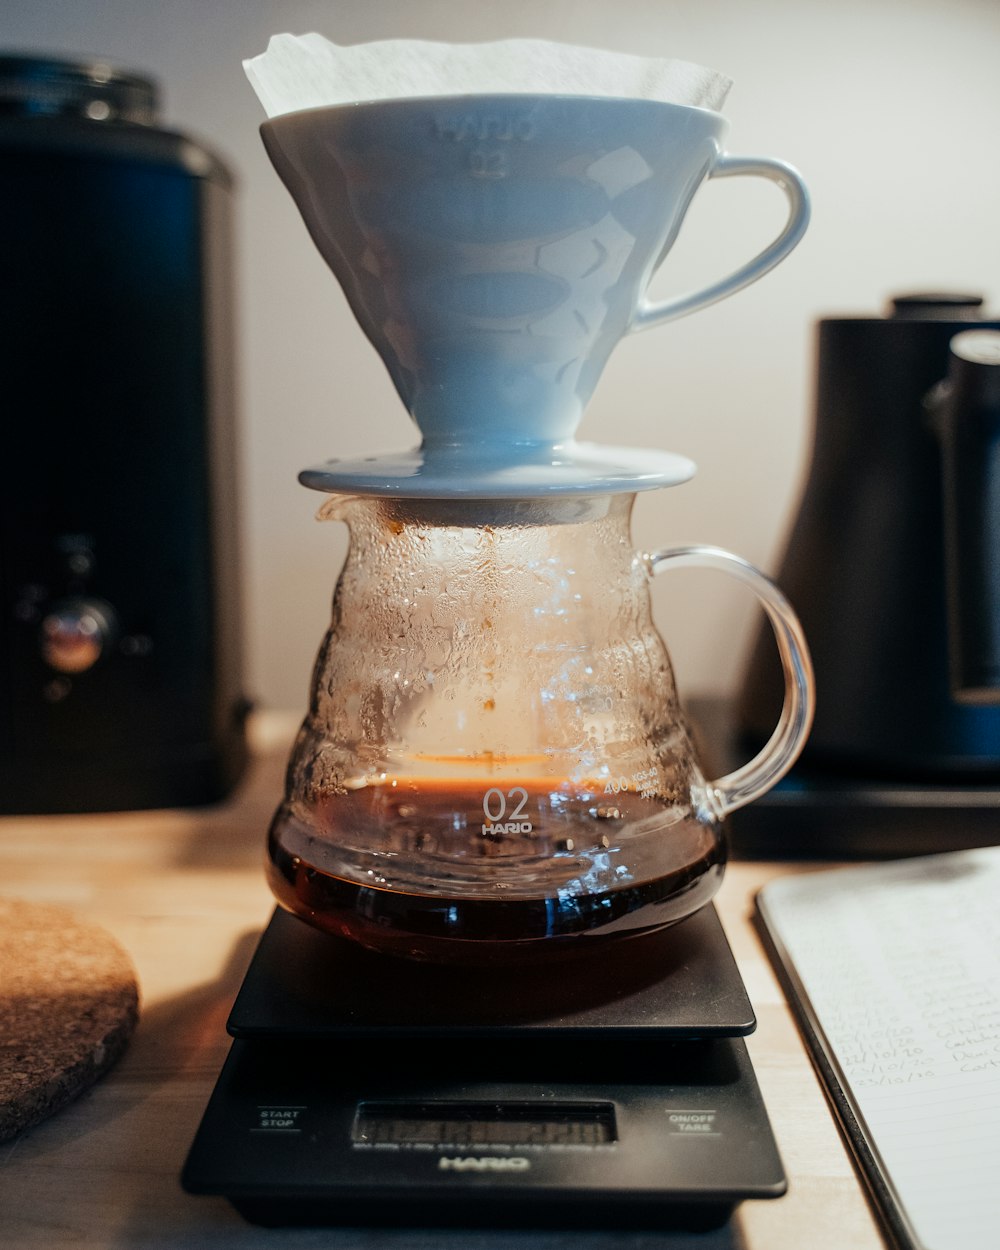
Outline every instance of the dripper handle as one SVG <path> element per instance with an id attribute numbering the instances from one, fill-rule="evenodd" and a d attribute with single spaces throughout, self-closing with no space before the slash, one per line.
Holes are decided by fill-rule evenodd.
<path id="1" fill-rule="evenodd" d="M 647 564 L 653 575 L 667 568 L 706 567 L 726 572 L 751 587 L 760 601 L 772 625 L 785 679 L 785 696 L 779 721 L 769 740 L 757 755 L 740 768 L 707 785 L 719 813 L 723 816 L 755 800 L 775 785 L 791 768 L 803 747 L 812 723 L 815 701 L 815 691 L 811 659 L 801 626 L 793 609 L 781 590 L 764 574 L 743 558 L 714 546 L 691 546 L 657 552 L 647 556 Z"/>
<path id="2" fill-rule="evenodd" d="M 708 173 L 709 178 L 717 178 L 750 175 L 766 178 L 779 186 L 787 197 L 789 210 L 785 226 L 778 236 L 752 259 L 726 277 L 703 289 L 657 303 L 640 302 L 629 328 L 631 332 L 641 331 L 680 318 L 710 305 L 755 282 L 787 256 L 802 238 L 810 219 L 810 203 L 808 191 L 798 171 L 788 163 L 772 158 L 737 157 L 722 154 Z"/>

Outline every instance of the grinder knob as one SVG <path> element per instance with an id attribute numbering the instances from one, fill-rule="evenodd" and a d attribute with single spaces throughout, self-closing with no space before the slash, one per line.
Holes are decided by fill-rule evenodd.
<path id="1" fill-rule="evenodd" d="M 108 604 L 94 600 L 75 599 L 63 601 L 53 606 L 43 619 L 41 625 L 41 652 L 46 663 L 55 670 L 64 673 L 79 673 L 89 670 L 101 659 L 114 639 L 116 632 L 115 614 Z"/>

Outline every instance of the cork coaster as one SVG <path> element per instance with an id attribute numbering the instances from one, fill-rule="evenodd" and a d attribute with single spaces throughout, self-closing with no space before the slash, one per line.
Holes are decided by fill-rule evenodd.
<path id="1" fill-rule="evenodd" d="M 10 1137 L 50 1115 L 98 1079 L 121 1056 L 138 1019 L 138 990 L 131 962 L 116 941 L 101 928 L 81 920 L 62 908 L 0 897 L 0 1141 Z"/>

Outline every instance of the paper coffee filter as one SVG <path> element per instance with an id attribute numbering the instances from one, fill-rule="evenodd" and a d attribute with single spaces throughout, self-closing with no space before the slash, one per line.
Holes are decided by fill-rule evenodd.
<path id="1" fill-rule="evenodd" d="M 535 39 L 514 39 L 478 44 L 453 44 L 414 40 L 386 40 L 342 47 L 315 33 L 297 36 L 285 33 L 271 37 L 266 52 L 243 62 L 245 70 L 269 118 L 310 108 L 406 97 L 524 93 L 642 98 L 720 111 L 732 82 L 720 73 L 683 60 L 649 58 Z"/>

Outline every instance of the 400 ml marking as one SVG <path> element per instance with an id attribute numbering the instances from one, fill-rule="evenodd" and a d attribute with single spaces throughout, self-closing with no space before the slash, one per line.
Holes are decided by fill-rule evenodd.
<path id="1" fill-rule="evenodd" d="M 635 792 L 641 799 L 656 797 L 659 778 L 657 768 L 649 768 L 645 770 L 634 773 L 631 778 L 625 776 L 611 777 L 607 782 L 604 788 L 604 794 L 617 794 L 627 792 Z"/>

